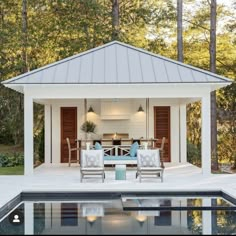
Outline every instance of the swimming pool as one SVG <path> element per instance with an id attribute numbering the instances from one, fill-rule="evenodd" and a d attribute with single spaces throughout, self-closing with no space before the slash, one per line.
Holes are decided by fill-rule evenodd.
<path id="1" fill-rule="evenodd" d="M 220 192 L 176 193 L 123 193 L 58 193 L 24 193 L 13 201 L 12 205 L 9 209 L 5 208 L 5 212 L 0 221 L 0 234 L 16 235 L 25 234 L 65 234 L 69 235 L 74 234 L 95 234 L 99 235 L 108 234 L 153 234 L 157 235 L 170 234 L 180 235 L 187 234 L 224 234 L 228 235 L 236 233 L 236 211 L 235 200 Z"/>

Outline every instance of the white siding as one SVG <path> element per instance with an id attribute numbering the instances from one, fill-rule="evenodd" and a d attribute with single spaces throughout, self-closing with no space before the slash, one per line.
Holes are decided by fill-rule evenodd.
<path id="1" fill-rule="evenodd" d="M 97 135 L 94 135 L 94 138 L 102 138 L 102 134 L 105 133 L 129 133 L 129 138 L 139 138 L 145 135 L 146 129 L 146 113 L 138 113 L 137 111 L 140 104 L 144 107 L 145 107 L 145 100 L 143 99 L 132 100 L 130 101 L 131 105 L 131 114 L 130 119 L 124 120 L 101 120 L 100 117 L 101 111 L 100 100 L 89 100 L 88 103 L 88 108 L 91 104 L 95 111 L 95 113 L 88 113 L 87 118 L 89 120 L 94 121 L 97 125 Z"/>
<path id="2" fill-rule="evenodd" d="M 97 127 L 96 134 L 91 135 L 93 139 L 97 139 L 102 138 L 102 133 L 128 133 L 130 138 L 134 138 L 134 139 L 142 137 L 146 138 L 146 100 L 144 99 L 129 99 L 131 106 L 130 119 L 124 120 L 100 120 L 101 108 L 101 101 L 98 99 L 91 99 L 87 101 L 87 109 L 91 105 L 96 113 L 87 113 L 87 119 L 92 121 L 96 123 Z M 84 114 L 84 99 L 78 100 L 56 100 L 52 101 L 52 120 L 53 118 L 52 127 L 52 163 L 60 163 L 60 142 L 61 138 L 60 123 L 60 107 L 72 107 L 76 106 L 78 111 L 77 118 L 77 132 L 78 138 L 85 138 L 84 133 L 80 130 L 80 126 L 81 126 L 85 119 Z M 154 138 L 154 121 L 153 106 L 171 106 L 171 161 L 175 163 L 179 162 L 179 99 L 150 99 L 149 114 L 149 138 Z M 137 112 L 138 108 L 141 104 L 145 111 L 145 112 Z"/>

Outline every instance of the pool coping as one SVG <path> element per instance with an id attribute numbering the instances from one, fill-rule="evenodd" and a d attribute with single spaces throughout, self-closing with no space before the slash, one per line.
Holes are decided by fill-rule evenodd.
<path id="1" fill-rule="evenodd" d="M 230 202 L 236 206 L 236 199 L 229 194 L 222 190 L 173 190 L 161 190 L 157 191 L 156 189 L 152 191 L 93 191 L 23 191 L 17 195 L 0 208 L 0 220 L 13 209 L 21 202 L 26 201 L 33 201 L 38 200 L 49 201 L 54 200 L 58 201 L 66 199 L 68 200 L 83 199 L 94 199 L 94 195 L 98 200 L 105 199 L 110 199 L 121 198 L 122 194 L 129 195 L 139 195 L 146 196 L 154 194 L 158 196 L 218 196 L 223 198 Z M 209 211 L 210 207 L 196 207 L 196 210 L 200 209 Z M 230 209 L 230 207 L 223 207 L 215 208 L 213 209 L 219 209 L 224 210 L 225 208 Z M 179 206 L 175 209 L 175 207 L 171 207 L 171 209 L 175 210 L 180 210 Z M 193 207 L 186 207 L 186 209 L 193 209 Z M 149 210 L 156 210 L 156 208 L 152 208 Z M 164 210 L 168 208 L 163 207 Z M 231 209 L 235 210 L 234 207 Z M 131 210 L 129 209 L 123 209 L 126 210 Z"/>

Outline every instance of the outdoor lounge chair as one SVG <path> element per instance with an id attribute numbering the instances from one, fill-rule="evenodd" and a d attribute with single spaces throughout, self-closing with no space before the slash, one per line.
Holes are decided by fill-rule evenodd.
<path id="1" fill-rule="evenodd" d="M 137 176 L 135 177 L 139 176 L 139 180 L 141 183 L 142 178 L 149 177 L 153 177 L 160 178 L 162 183 L 163 181 L 163 174 L 164 168 L 162 168 L 160 164 L 160 160 L 159 149 L 156 149 L 140 150 L 141 149 L 137 150 Z"/>
<path id="2" fill-rule="evenodd" d="M 81 183 L 84 177 L 85 179 L 85 176 L 99 176 L 102 178 L 102 182 L 104 182 L 105 175 L 104 170 L 104 169 L 103 150 L 82 150 L 81 153 L 81 164 L 80 172 L 81 174 L 80 181 Z"/>
<path id="3" fill-rule="evenodd" d="M 104 216 L 104 205 L 101 203 L 96 203 L 90 202 L 92 203 L 83 203 L 81 204 L 82 214 L 83 217 L 87 217 L 92 216 L 96 217 L 101 216 L 99 217 Z"/>

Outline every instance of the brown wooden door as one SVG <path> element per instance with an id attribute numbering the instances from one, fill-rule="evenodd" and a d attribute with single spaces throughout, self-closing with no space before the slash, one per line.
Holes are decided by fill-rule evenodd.
<path id="1" fill-rule="evenodd" d="M 68 146 L 66 140 L 67 136 L 69 138 L 71 143 L 71 148 L 76 147 L 75 140 L 77 137 L 77 108 L 75 107 L 61 107 L 61 163 L 68 163 Z M 77 155 L 75 150 L 74 152 L 73 150 L 71 158 L 72 160 L 76 160 L 77 159 Z"/>
<path id="2" fill-rule="evenodd" d="M 154 108 L 154 137 L 158 139 L 157 146 L 160 147 L 162 138 L 165 137 L 166 137 L 166 141 L 164 147 L 164 162 L 170 162 L 171 160 L 171 156 L 170 147 L 171 143 L 170 136 L 170 106 L 157 106 L 155 107 Z"/>

